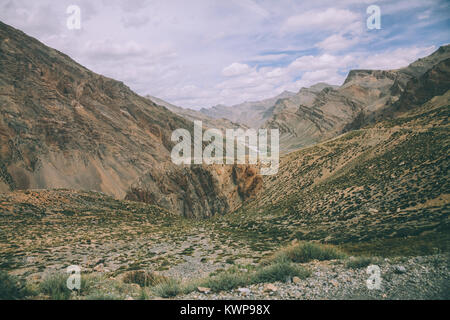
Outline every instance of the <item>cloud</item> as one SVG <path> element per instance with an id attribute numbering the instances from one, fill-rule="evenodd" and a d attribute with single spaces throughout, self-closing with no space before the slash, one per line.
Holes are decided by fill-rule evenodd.
<path id="1" fill-rule="evenodd" d="M 83 49 L 89 57 L 102 60 L 105 59 L 117 59 L 121 57 L 127 57 L 138 56 L 146 53 L 146 50 L 143 46 L 136 42 L 131 40 L 123 43 L 119 43 L 115 42 L 111 39 L 107 39 L 103 40 L 91 41 L 86 42 Z"/>
<path id="2" fill-rule="evenodd" d="M 298 58 L 289 65 L 289 70 L 296 72 L 300 71 L 311 70 L 320 70 L 332 68 L 341 68 L 349 66 L 353 59 L 350 55 L 344 56 L 337 56 L 328 54 L 324 54 L 319 56 L 311 56 L 313 55 L 303 56 Z"/>
<path id="3" fill-rule="evenodd" d="M 289 17 L 283 25 L 282 30 L 286 32 L 294 32 L 303 33 L 307 31 L 330 30 L 341 30 L 342 28 L 346 28 L 356 22 L 359 17 L 358 14 L 346 9 L 328 8 L 325 10 L 313 10 Z"/>
<path id="4" fill-rule="evenodd" d="M 246 100 L 259 100 L 273 96 L 285 90 L 295 91 L 319 81 L 340 84 L 348 71 L 353 68 L 389 69 L 405 66 L 420 57 L 428 55 L 436 47 L 448 42 L 449 34 L 445 23 L 449 8 L 446 0 L 401 0 L 397 1 L 377 0 L 382 12 L 382 30 L 368 31 L 366 27 L 366 8 L 374 0 L 312 1 L 279 0 L 276 4 L 268 0 L 221 1 L 199 0 L 186 1 L 182 0 L 137 0 L 133 1 L 117 0 L 92 1 L 88 0 L 0 0 L 0 20 L 25 32 L 66 54 L 93 71 L 124 82 L 140 95 L 151 94 L 181 106 L 198 108 L 219 104 L 236 104 Z M 79 32 L 66 29 L 66 7 L 76 3 L 81 8 L 82 28 Z"/>
<path id="5" fill-rule="evenodd" d="M 235 76 L 244 74 L 250 72 L 250 67 L 246 64 L 236 63 L 236 62 L 226 67 L 222 70 L 222 74 L 227 77 Z"/>
<path id="6" fill-rule="evenodd" d="M 418 59 L 431 54 L 436 50 L 436 46 L 430 46 L 428 47 L 416 47 L 400 48 L 381 53 L 373 54 L 365 56 L 360 58 L 358 63 L 358 67 L 362 69 L 380 69 L 384 70 L 395 69 L 408 66 L 412 62 Z"/>
<path id="7" fill-rule="evenodd" d="M 125 28 L 128 28 L 132 27 L 137 28 L 142 27 L 149 23 L 150 19 L 147 15 L 135 14 L 131 14 L 133 15 L 124 15 L 121 20 Z"/>
<path id="8" fill-rule="evenodd" d="M 262 7 L 260 6 L 252 0 L 233 0 L 233 2 L 253 12 L 258 15 L 262 16 L 262 17 L 266 18 L 270 15 L 269 12 Z"/>
<path id="9" fill-rule="evenodd" d="M 250 58 L 249 61 L 258 62 L 271 62 L 276 61 L 289 57 L 289 55 L 287 54 L 264 54 L 266 55 L 261 55 L 255 56 Z"/>
<path id="10" fill-rule="evenodd" d="M 317 44 L 317 47 L 326 51 L 339 51 L 347 48 L 357 43 L 358 39 L 356 38 L 350 39 L 340 34 L 333 34 Z"/>

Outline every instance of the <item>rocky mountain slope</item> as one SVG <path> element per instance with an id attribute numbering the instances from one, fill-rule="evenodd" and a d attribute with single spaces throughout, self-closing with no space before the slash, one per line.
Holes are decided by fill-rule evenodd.
<path id="1" fill-rule="evenodd" d="M 281 159 L 280 168 L 277 177 L 265 177 L 263 191 L 234 213 L 225 217 L 230 222 L 220 227 L 229 232 L 248 230 L 248 240 L 256 244 L 269 237 L 280 240 L 319 240 L 378 253 L 389 251 L 401 242 L 414 246 L 427 246 L 426 242 L 432 242 L 431 247 L 448 247 L 450 243 L 449 158 L 449 147 L 450 90 L 444 94 L 433 98 L 424 104 L 393 119 L 380 122 L 348 133 L 333 139 L 288 154 Z"/>
<path id="2" fill-rule="evenodd" d="M 199 166 L 192 169 L 175 166 L 170 159 L 172 130 L 183 128 L 192 131 L 193 123 L 175 114 L 166 108 L 137 95 L 122 83 L 91 72 L 65 55 L 44 45 L 38 41 L 5 24 L 0 23 L 0 111 L 0 190 L 66 188 L 101 191 L 122 199 L 133 189 L 133 198 L 138 198 L 135 191 L 137 186 L 144 187 L 147 200 L 174 212 L 188 216 L 207 216 L 225 212 L 237 206 L 242 200 L 235 177 L 221 175 L 231 174 L 233 169 L 217 173 L 216 168 Z M 221 186 L 225 180 L 227 184 L 226 192 Z"/>
<path id="3" fill-rule="evenodd" d="M 333 117 L 324 115 L 322 111 L 313 109 L 314 103 L 321 100 L 325 94 L 332 95 L 329 93 L 338 88 L 324 83 L 320 83 L 308 88 L 303 88 L 294 96 L 289 98 L 278 100 L 273 109 L 274 110 L 271 116 L 263 125 L 264 128 L 278 128 L 280 131 L 280 149 L 284 152 L 291 151 L 316 142 L 323 138 L 323 132 L 331 129 L 333 125 Z M 336 108 L 346 104 L 347 100 L 335 99 L 332 102 Z"/>

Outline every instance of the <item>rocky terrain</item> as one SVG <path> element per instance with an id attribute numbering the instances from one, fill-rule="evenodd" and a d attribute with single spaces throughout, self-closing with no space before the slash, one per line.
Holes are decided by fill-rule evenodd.
<path id="1" fill-rule="evenodd" d="M 158 207 L 136 202 L 115 200 L 108 196 L 92 192 L 78 192 L 69 190 L 37 191 L 32 190 L 0 195 L 0 227 L 2 231 L 0 242 L 1 270 L 8 270 L 10 274 L 26 280 L 29 286 L 34 288 L 54 274 L 63 274 L 68 265 L 79 265 L 86 280 L 92 282 L 91 295 L 72 295 L 73 299 L 83 298 L 120 299 L 161 299 L 159 295 L 149 288 L 124 281 L 128 275 L 145 270 L 188 283 L 193 280 L 194 286 L 185 294 L 181 293 L 172 298 L 181 299 L 448 299 L 450 281 L 448 249 L 439 248 L 437 242 L 427 242 L 431 249 L 414 248 L 412 252 L 404 252 L 401 256 L 384 248 L 384 257 L 374 256 L 353 262 L 353 257 L 320 261 L 316 260 L 298 264 L 310 272 L 306 278 L 290 277 L 287 281 L 254 284 L 216 291 L 195 285 L 196 279 L 212 277 L 235 268 L 246 272 L 277 250 L 280 243 L 267 235 L 258 246 L 247 241 L 244 233 L 219 233 L 213 228 L 224 221 L 194 220 L 180 217 Z M 381 285 L 380 289 L 368 289 L 367 280 L 370 275 L 366 270 L 369 263 L 380 267 Z M 358 256 L 361 252 L 357 248 L 347 247 L 347 251 Z M 44 295 L 32 295 L 37 299 L 49 299 Z M 403 238 L 404 246 L 409 246 L 408 238 Z M 363 242 L 360 247 L 367 253 Z M 416 256 L 425 252 L 427 256 Z"/>
<path id="2" fill-rule="evenodd" d="M 425 257 L 403 258 L 395 258 L 375 259 L 376 265 L 380 267 L 381 280 L 379 289 L 369 289 L 366 282 L 370 276 L 367 272 L 367 268 L 348 268 L 343 261 L 336 260 L 323 262 L 317 261 L 305 264 L 307 268 L 313 270 L 312 276 L 304 280 L 296 279 L 285 282 L 276 282 L 271 285 L 259 284 L 220 293 L 210 293 L 195 292 L 179 298 L 199 300 L 209 299 L 216 300 L 238 299 L 261 300 L 281 299 L 286 300 L 401 300 L 424 299 L 450 299 L 449 255 L 434 255 Z"/>

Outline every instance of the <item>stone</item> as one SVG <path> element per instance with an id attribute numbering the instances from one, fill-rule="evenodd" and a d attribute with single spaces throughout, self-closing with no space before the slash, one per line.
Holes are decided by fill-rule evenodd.
<path id="1" fill-rule="evenodd" d="M 339 285 L 339 284 L 336 280 L 332 280 L 330 281 L 331 283 L 334 287 L 338 287 Z"/>
<path id="2" fill-rule="evenodd" d="M 398 274 L 402 274 L 406 273 L 406 268 L 404 266 L 398 265 L 396 266 L 394 266 L 394 272 Z"/>
<path id="3" fill-rule="evenodd" d="M 94 270 L 94 271 L 98 272 L 102 272 L 104 271 L 104 267 L 103 263 L 101 263 L 99 264 L 93 268 Z"/>
<path id="4" fill-rule="evenodd" d="M 202 287 L 198 287 L 197 290 L 202 293 L 205 293 L 206 294 L 210 292 L 211 290 L 210 288 Z"/>
<path id="5" fill-rule="evenodd" d="M 264 286 L 264 290 L 262 291 L 267 292 L 276 292 L 278 290 L 276 286 L 272 284 L 267 284 L 265 285 Z"/>
<path id="6" fill-rule="evenodd" d="M 249 295 L 251 292 L 252 291 L 248 288 L 238 288 L 237 291 L 241 293 L 243 295 Z"/>
<path id="7" fill-rule="evenodd" d="M 301 281 L 301 279 L 299 277 L 295 276 L 292 278 L 292 282 L 295 284 L 299 284 Z"/>

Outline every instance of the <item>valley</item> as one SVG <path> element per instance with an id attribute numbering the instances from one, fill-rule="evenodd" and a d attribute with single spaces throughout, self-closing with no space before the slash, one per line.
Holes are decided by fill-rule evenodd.
<path id="1" fill-rule="evenodd" d="M 22 283 L 16 298 L 39 299 L 428 299 L 448 299 L 450 290 L 449 256 L 450 236 L 449 135 L 450 103 L 450 46 L 444 46 L 431 55 L 398 70 L 352 70 L 341 87 L 322 83 L 259 102 L 249 102 L 236 106 L 197 110 L 179 108 L 153 96 L 140 97 L 121 82 L 93 73 L 62 53 L 48 47 L 20 31 L 0 22 L 0 266 L 2 283 Z M 170 159 L 171 131 L 182 128 L 192 133 L 195 120 L 202 120 L 207 128 L 279 128 L 282 153 L 278 174 L 262 177 L 256 164 L 176 166 Z M 63 286 L 66 280 L 65 269 L 71 265 L 81 266 L 83 283 L 81 290 L 70 292 Z M 375 290 L 368 289 L 366 267 L 378 265 L 383 280 L 382 287 Z"/>

